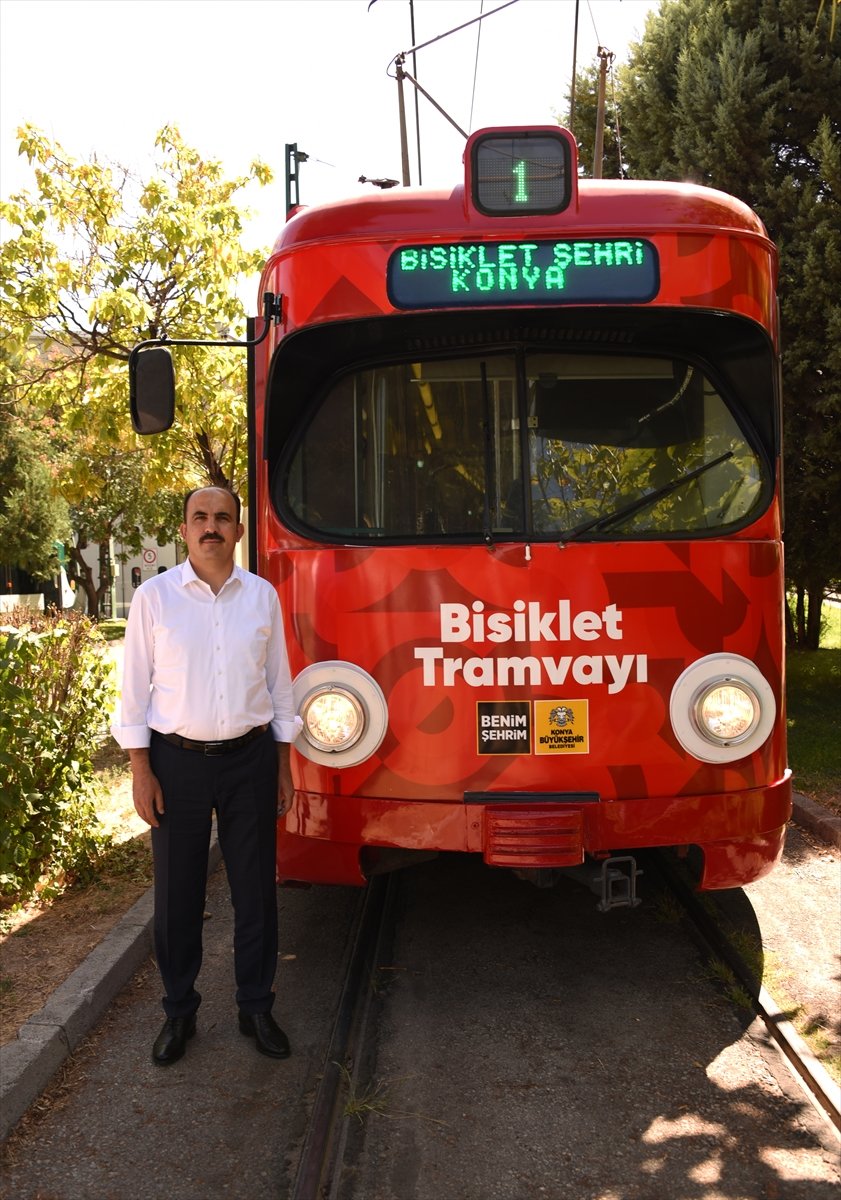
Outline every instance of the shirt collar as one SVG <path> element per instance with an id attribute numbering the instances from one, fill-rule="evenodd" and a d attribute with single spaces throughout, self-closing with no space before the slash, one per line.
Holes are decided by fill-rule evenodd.
<path id="1" fill-rule="evenodd" d="M 180 566 L 181 573 L 180 578 L 181 587 L 194 582 L 207 586 L 196 574 L 188 557 Z M 242 582 L 242 578 L 245 573 L 241 567 L 234 563 L 231 574 L 226 580 L 220 589 L 220 592 L 229 586 L 234 582 Z"/>

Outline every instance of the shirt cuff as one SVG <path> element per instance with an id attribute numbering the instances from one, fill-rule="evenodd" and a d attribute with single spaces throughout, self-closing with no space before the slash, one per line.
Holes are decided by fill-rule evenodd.
<path id="1" fill-rule="evenodd" d="M 120 746 L 124 749 L 149 748 L 151 739 L 151 731 L 148 725 L 132 726 L 122 726 L 115 723 L 111 725 L 111 734 Z"/>
<path id="2" fill-rule="evenodd" d="M 294 742 L 303 726 L 303 722 L 300 716 L 296 715 L 292 720 L 284 720 L 276 719 L 271 722 L 271 728 L 273 737 L 276 742 Z"/>

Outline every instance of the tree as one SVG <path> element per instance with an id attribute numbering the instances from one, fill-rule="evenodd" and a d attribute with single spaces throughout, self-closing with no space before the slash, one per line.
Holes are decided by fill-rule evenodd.
<path id="1" fill-rule="evenodd" d="M 0 406 L 0 478 L 3 484 L 0 494 L 0 555 L 5 564 L 20 568 L 38 579 L 46 579 L 58 572 L 56 544 L 65 540 L 70 528 L 67 504 L 59 495 L 47 461 L 40 431 L 27 428 L 12 410 Z"/>
<path id="2" fill-rule="evenodd" d="M 69 533 L 68 506 L 60 496 L 48 460 L 49 430 L 23 421 L 12 398 L 14 382 L 24 367 L 26 360 L 37 353 L 35 347 L 16 346 L 5 339 L 0 353 L 0 538 L 0 559 L 5 565 L 20 568 L 38 579 L 46 579 L 57 572 L 56 543 L 61 543 Z"/>
<path id="3" fill-rule="evenodd" d="M 106 458 L 92 438 L 75 442 L 73 478 L 65 486 L 69 501 L 73 537 L 68 546 L 69 574 L 85 592 L 89 613 L 96 613 L 113 580 L 110 546 L 114 543 L 120 543 L 122 561 L 141 551 L 144 537 L 154 537 L 160 546 L 174 540 L 182 518 L 181 504 L 184 488 L 173 482 L 168 488 L 153 493 L 148 489 L 142 450 L 114 448 Z M 98 575 L 82 552 L 94 544 L 100 547 Z"/>
<path id="4" fill-rule="evenodd" d="M 560 123 L 574 132 L 579 147 L 579 168 L 583 176 L 590 177 L 594 172 L 595 137 L 599 80 L 599 66 L 591 65 L 576 75 L 574 129 L 571 123 L 571 117 L 569 108 L 560 116 Z M 612 67 L 609 72 L 605 100 L 605 108 L 602 171 L 602 178 L 622 178 L 624 174 L 621 152 L 621 129 L 614 85 L 615 74 Z"/>
<path id="5" fill-rule="evenodd" d="M 73 554 L 91 603 L 96 604 L 104 585 L 85 578 L 80 551 L 85 542 L 117 534 L 127 540 L 171 526 L 174 494 L 201 483 L 224 483 L 245 492 L 247 449 L 240 433 L 245 423 L 245 356 L 238 352 L 179 351 L 178 423 L 170 433 L 142 442 L 130 431 L 127 408 L 127 358 L 136 342 L 157 336 L 211 338 L 242 336 L 243 311 L 235 289 L 240 276 L 257 272 L 266 254 L 242 246 L 243 216 L 237 198 L 248 185 L 268 183 L 271 172 L 258 161 L 242 176 L 227 180 L 219 163 L 186 146 L 175 128 L 165 127 L 156 138 L 158 161 L 151 177 L 145 180 L 116 164 L 75 160 L 29 125 L 19 131 L 21 151 L 33 166 L 35 187 L 0 204 L 0 213 L 12 233 L 0 250 L 0 331 L 23 356 L 23 367 L 7 382 L 18 411 L 35 419 L 48 413 L 56 422 L 55 452 L 60 490 L 83 522 Z M 34 338 L 41 348 L 39 355 L 23 353 Z"/>
<path id="6" fill-rule="evenodd" d="M 841 253 L 841 172 L 838 167 L 841 132 L 841 60 L 837 39 L 831 39 L 829 7 L 816 14 L 815 0 L 666 0 L 657 16 L 650 17 L 643 37 L 618 77 L 625 157 L 635 178 L 688 179 L 736 194 L 758 211 L 779 249 L 783 363 L 787 575 L 797 597 L 802 620 L 788 630 L 795 643 L 817 648 L 822 597 L 839 583 L 838 541 L 833 535 L 841 456 L 841 390 L 839 386 L 839 342 L 841 307 L 837 282 Z"/>
<path id="7" fill-rule="evenodd" d="M 786 569 L 796 597 L 794 619 L 787 609 L 789 644 L 815 649 L 819 647 L 822 603 L 827 590 L 838 590 L 841 573 L 841 542 L 837 530 L 837 508 L 841 487 L 841 299 L 837 280 L 841 279 L 841 143 L 825 119 L 809 148 L 827 185 L 824 195 L 812 181 L 799 188 L 790 182 L 786 189 L 792 210 L 781 246 L 781 311 L 784 334 L 785 426 Z"/>

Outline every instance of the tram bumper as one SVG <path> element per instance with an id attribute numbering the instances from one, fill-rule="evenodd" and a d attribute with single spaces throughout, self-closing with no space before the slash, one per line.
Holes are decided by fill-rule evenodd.
<path id="1" fill-rule="evenodd" d="M 771 870 L 782 854 L 786 824 L 791 814 L 791 779 L 788 771 L 781 780 L 767 786 L 732 793 L 606 800 L 587 793 L 568 799 L 557 794 L 468 793 L 463 803 L 392 799 L 297 792 L 290 812 L 278 823 L 278 879 L 364 885 L 370 868 L 362 866 L 361 853 L 367 847 L 366 864 L 372 862 L 372 850 L 448 851 L 478 853 L 489 865 L 526 869 L 575 867 L 587 857 L 603 858 L 620 851 L 662 847 L 698 847 L 703 855 L 699 885 L 702 890 L 738 887 L 757 880 Z"/>

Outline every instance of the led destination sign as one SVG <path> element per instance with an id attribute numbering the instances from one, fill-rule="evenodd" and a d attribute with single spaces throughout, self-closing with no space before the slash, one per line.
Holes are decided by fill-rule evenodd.
<path id="1" fill-rule="evenodd" d="M 659 288 L 659 267 L 656 249 L 650 242 L 637 238 L 591 240 L 540 240 L 517 242 L 467 242 L 447 244 L 405 246 L 395 251 L 389 259 L 387 277 L 389 299 L 395 307 L 407 309 L 460 305 L 494 305 L 646 302 L 654 298 Z"/>
<path id="2" fill-rule="evenodd" d="M 560 129 L 553 132 L 522 131 L 518 133 L 493 133 L 480 137 L 472 147 L 472 199 L 479 211 L 491 216 L 519 214 L 558 213 L 569 205 L 572 195 L 572 151 L 568 134 Z"/>

